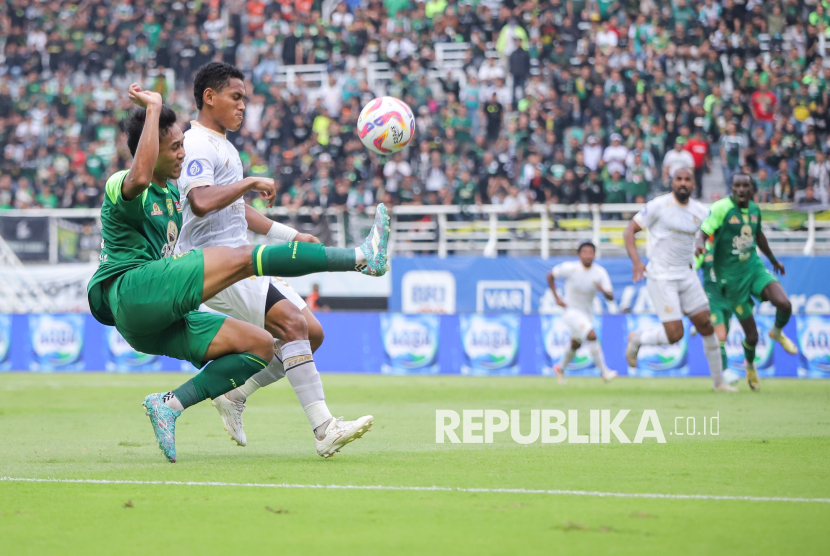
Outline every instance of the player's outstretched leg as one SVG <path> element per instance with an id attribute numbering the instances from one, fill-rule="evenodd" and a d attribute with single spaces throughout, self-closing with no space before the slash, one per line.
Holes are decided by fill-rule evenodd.
<path id="1" fill-rule="evenodd" d="M 798 349 L 794 342 L 785 335 L 783 331 L 784 326 L 788 323 L 792 313 L 792 306 L 783 288 L 779 282 L 775 281 L 770 283 L 762 290 L 762 299 L 769 300 L 776 309 L 775 321 L 774 326 L 769 332 L 769 337 L 780 344 L 784 350 L 793 355 L 798 354 Z"/>
<path id="2" fill-rule="evenodd" d="M 259 275 L 290 277 L 300 276 L 320 272 L 335 272 L 358 271 L 370 276 L 383 276 L 389 268 L 387 257 L 388 242 L 390 230 L 388 213 L 384 204 L 379 204 L 376 211 L 374 223 L 368 236 L 360 247 L 353 249 L 326 247 L 320 244 L 293 242 L 281 245 L 260 245 L 253 247 L 252 258 L 254 274 Z"/>
<path id="3" fill-rule="evenodd" d="M 723 361 L 720 342 L 711 321 L 711 314 L 708 306 L 706 309 L 690 315 L 690 319 L 700 333 L 702 338 L 703 348 L 710 370 L 713 383 L 712 389 L 716 392 L 738 392 L 738 389 L 725 382 L 723 376 Z"/>
<path id="4" fill-rule="evenodd" d="M 739 321 L 744 331 L 745 337 L 743 344 L 745 359 L 746 378 L 751 390 L 756 392 L 760 391 L 760 382 L 755 365 L 755 361 L 756 347 L 759 339 L 758 335 L 757 326 L 753 316 Z"/>
<path id="5" fill-rule="evenodd" d="M 593 360 L 596 367 L 600 369 L 602 378 L 604 382 L 609 382 L 618 376 L 617 372 L 608 368 L 605 362 L 603 352 L 596 335 L 595 331 L 591 330 L 587 337 L 587 344 Z"/>
<path id="6" fill-rule="evenodd" d="M 244 322 L 233 319 L 225 319 L 205 350 L 203 360 L 212 360 L 201 372 L 173 391 L 148 395 L 143 404 L 150 419 L 158 445 L 169 462 L 176 463 L 175 430 L 176 420 L 185 409 L 209 398 L 215 399 L 242 384 L 267 365 L 266 357 L 270 357 L 273 352 L 272 340 L 266 331 Z M 199 331 L 199 321 L 185 320 L 191 331 Z M 189 338 L 194 338 L 197 343 L 202 339 L 193 334 Z M 197 318 L 205 313 L 192 312 Z"/>

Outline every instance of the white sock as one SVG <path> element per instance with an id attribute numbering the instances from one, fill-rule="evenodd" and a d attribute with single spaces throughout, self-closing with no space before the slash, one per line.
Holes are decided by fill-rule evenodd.
<path id="1" fill-rule="evenodd" d="M 228 398 L 234 401 L 243 402 L 252 394 L 259 389 L 267 386 L 276 382 L 285 376 L 284 366 L 281 360 L 275 355 L 267 367 L 249 378 L 244 385 L 226 394 Z"/>
<path id="2" fill-rule="evenodd" d="M 313 360 L 309 340 L 299 340 L 284 344 L 282 348 L 283 362 L 286 376 L 295 392 L 313 430 L 330 420 L 332 416 L 325 403 L 325 397 L 321 380 Z"/>
<path id="3" fill-rule="evenodd" d="M 608 373 L 608 369 L 604 360 L 604 356 L 600 344 L 596 339 L 592 341 L 588 341 L 588 347 L 592 356 L 595 365 L 600 369 L 603 376 Z"/>
<path id="4" fill-rule="evenodd" d="M 704 352 L 710 368 L 710 372 L 713 380 L 714 386 L 718 386 L 723 383 L 723 375 L 722 360 L 720 350 L 720 344 L 715 333 L 708 336 L 702 336 Z"/>
<path id="5" fill-rule="evenodd" d="M 660 326 L 649 329 L 639 334 L 639 341 L 640 345 L 664 345 L 669 343 L 664 327 Z"/>
<path id="6" fill-rule="evenodd" d="M 356 247 L 355 249 L 356 257 L 356 264 L 359 265 L 366 264 L 367 260 L 365 256 L 365 255 L 360 247 Z"/>
<path id="7" fill-rule="evenodd" d="M 575 355 L 576 352 L 570 346 L 564 354 L 562 359 L 559 364 L 560 369 L 564 372 L 566 368 L 570 363 Z"/>
<path id="8" fill-rule="evenodd" d="M 184 407 L 172 391 L 164 395 L 163 401 L 167 406 L 176 411 L 183 411 Z"/>

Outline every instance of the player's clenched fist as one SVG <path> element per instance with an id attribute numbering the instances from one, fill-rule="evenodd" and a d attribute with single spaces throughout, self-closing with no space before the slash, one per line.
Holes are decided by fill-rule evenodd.
<path id="1" fill-rule="evenodd" d="M 257 177 L 255 178 L 250 178 L 252 181 L 252 190 L 260 192 L 267 201 L 267 207 L 273 206 L 276 194 L 275 183 L 273 179 L 262 177 Z"/>
<path id="2" fill-rule="evenodd" d="M 130 85 L 128 92 L 129 98 L 132 103 L 141 108 L 147 108 L 151 106 L 160 107 L 162 106 L 162 98 L 159 93 L 152 91 L 143 91 L 139 85 L 135 83 Z"/>

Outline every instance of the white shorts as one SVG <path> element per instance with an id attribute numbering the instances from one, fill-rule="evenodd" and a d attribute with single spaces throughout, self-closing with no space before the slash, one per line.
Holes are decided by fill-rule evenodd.
<path id="1" fill-rule="evenodd" d="M 708 300 L 697 273 L 690 269 L 688 274 L 682 279 L 667 280 L 647 278 L 647 289 L 655 311 L 662 323 L 681 320 L 683 314 L 692 315 L 709 308 Z"/>
<path id="2" fill-rule="evenodd" d="M 570 331 L 572 339 L 581 343 L 585 341 L 593 328 L 593 320 L 590 315 L 578 310 L 572 309 L 566 309 L 562 317 L 564 322 L 568 327 Z"/>
<path id="3" fill-rule="evenodd" d="M 212 310 L 255 325 L 260 328 L 264 328 L 266 298 L 269 284 L 273 285 L 282 295 L 301 310 L 308 306 L 292 287 L 279 277 L 256 276 L 240 281 L 227 288 L 203 304 Z"/>

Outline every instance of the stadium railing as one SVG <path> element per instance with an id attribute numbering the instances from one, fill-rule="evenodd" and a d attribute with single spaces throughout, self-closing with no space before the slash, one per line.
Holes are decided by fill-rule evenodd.
<path id="1" fill-rule="evenodd" d="M 571 252 L 583 241 L 593 241 L 601 255 L 624 256 L 623 231 L 629 219 L 642 208 L 642 204 L 570 205 L 547 205 L 537 204 L 513 213 L 499 205 L 461 206 L 449 205 L 427 206 L 396 206 L 392 208 L 391 252 L 398 254 L 430 254 L 445 257 L 457 254 L 495 256 L 500 254 L 548 256 Z M 100 243 L 99 209 L 28 209 L 0 211 L 0 218 L 25 218 L 29 230 L 44 230 L 41 263 L 95 261 Z M 365 211 L 303 207 L 296 210 L 277 207 L 265 211 L 272 218 L 319 237 L 325 244 L 344 247 L 359 243 L 371 227 L 374 208 L 369 206 Z M 786 254 L 830 254 L 830 219 L 825 219 L 826 213 L 792 211 L 788 213 L 781 211 L 782 216 L 796 217 L 795 225 L 764 219 L 764 230 L 774 252 Z M 14 226 L 2 226 L 10 247 L 3 242 L 7 256 L 25 238 L 7 237 Z M 251 235 L 251 241 L 268 243 L 267 237 Z M 645 248 L 646 240 L 642 237 L 637 244 Z"/>

